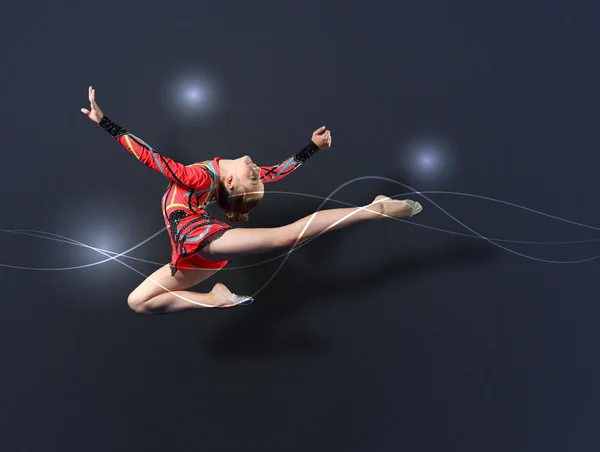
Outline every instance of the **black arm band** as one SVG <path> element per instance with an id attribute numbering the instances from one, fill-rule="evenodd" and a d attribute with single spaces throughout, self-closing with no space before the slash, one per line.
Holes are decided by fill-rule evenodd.
<path id="1" fill-rule="evenodd" d="M 112 121 L 105 115 L 102 119 L 99 125 L 103 128 L 110 133 L 113 138 L 118 138 L 123 135 L 127 133 L 125 129 L 116 124 Z"/>
<path id="2" fill-rule="evenodd" d="M 315 143 L 311 141 L 310 143 L 295 155 L 295 160 L 299 161 L 300 162 L 304 162 L 319 150 L 319 148 Z"/>

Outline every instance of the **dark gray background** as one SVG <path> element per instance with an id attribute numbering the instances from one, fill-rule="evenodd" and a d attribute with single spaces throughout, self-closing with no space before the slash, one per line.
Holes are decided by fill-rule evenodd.
<path id="1" fill-rule="evenodd" d="M 268 189 L 326 195 L 349 179 L 366 175 L 390 177 L 426 190 L 450 190 L 497 198 L 590 225 L 600 225 L 596 202 L 599 101 L 598 5 L 581 1 L 481 1 L 361 2 L 219 1 L 191 2 L 36 2 L 6 7 L 0 17 L 3 205 L 0 228 L 46 231 L 118 252 L 137 244 L 163 227 L 159 203 L 167 182 L 142 165 L 81 114 L 90 84 L 96 88 L 99 105 L 109 116 L 171 158 L 186 163 L 214 157 L 232 158 L 248 153 L 260 164 L 274 164 L 301 148 L 322 123 L 333 129 L 334 148 L 314 157 L 295 174 Z M 392 221 L 363 224 L 324 236 L 293 254 L 276 278 L 249 308 L 195 311 L 171 316 L 139 317 L 127 308 L 126 297 L 143 278 L 116 262 L 69 271 L 40 271 L 0 268 L 2 287 L 1 343 L 0 448 L 7 451 L 145 451 L 149 450 L 272 451 L 341 450 L 390 451 L 592 451 L 600 448 L 597 343 L 598 263 L 552 264 L 525 259 L 482 241 Z M 513 240 L 578 240 L 600 237 L 598 232 L 485 200 L 434 194 L 431 199 L 481 234 Z M 67 267 L 92 263 L 105 257 L 69 244 L 6 233 L 0 235 L 0 264 L 30 267 Z M 164 87 L 181 69 L 190 67 L 210 72 L 221 87 L 216 110 L 196 121 L 182 121 L 168 108 Z M 452 143 L 455 168 L 444 180 L 421 183 L 395 163 L 406 139 L 424 133 L 436 134 Z M 320 200 L 273 193 L 256 211 L 250 226 L 277 226 L 312 213 Z M 518 252 L 550 260 L 578 260 L 600 254 L 597 242 L 574 245 L 503 244 Z M 197 289 L 208 290 L 219 280 L 241 294 L 258 289 L 280 264 L 225 271 Z M 380 193 L 391 195 L 405 191 L 397 184 L 366 179 L 337 193 L 338 199 L 362 205 Z M 468 233 L 424 199 L 424 210 L 413 223 Z M 168 237 L 162 234 L 131 254 L 157 263 L 169 260 Z M 147 275 L 158 266 L 125 260 Z M 261 261 L 259 256 L 234 265 Z"/>

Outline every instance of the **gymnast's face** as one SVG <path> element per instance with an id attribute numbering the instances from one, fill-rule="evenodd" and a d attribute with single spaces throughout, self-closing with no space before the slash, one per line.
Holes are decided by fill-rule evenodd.
<path id="1" fill-rule="evenodd" d="M 260 168 L 254 163 L 250 157 L 246 155 L 240 158 L 234 160 L 234 174 L 238 184 L 245 188 L 245 192 L 255 192 L 264 193 L 264 185 L 260 178 Z"/>

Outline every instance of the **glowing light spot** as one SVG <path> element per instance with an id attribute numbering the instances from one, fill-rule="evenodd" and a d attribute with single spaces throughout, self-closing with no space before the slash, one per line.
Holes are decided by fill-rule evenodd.
<path id="1" fill-rule="evenodd" d="M 186 119 L 197 120 L 215 113 L 221 105 L 218 84 L 214 78 L 196 70 L 179 70 L 177 74 L 173 76 L 166 82 L 164 93 L 166 106 L 174 117 L 181 119 Z"/>
<path id="2" fill-rule="evenodd" d="M 453 154 L 447 141 L 433 136 L 423 136 L 413 139 L 403 146 L 402 146 L 397 155 L 397 164 L 400 169 L 405 172 L 416 182 L 439 182 L 452 176 L 454 164 Z"/>

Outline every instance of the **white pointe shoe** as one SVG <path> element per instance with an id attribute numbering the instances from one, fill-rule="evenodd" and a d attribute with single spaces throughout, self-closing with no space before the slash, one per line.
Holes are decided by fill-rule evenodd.
<path id="1" fill-rule="evenodd" d="M 408 200 L 399 200 L 399 202 L 401 202 L 407 206 L 411 209 L 411 217 L 421 212 L 423 209 L 420 203 L 410 200 L 406 199 Z M 388 197 L 385 197 L 375 202 L 379 202 L 392 201 L 392 199 Z"/>
<path id="2" fill-rule="evenodd" d="M 229 295 L 219 292 L 212 290 L 211 292 L 217 293 L 217 294 L 222 296 L 230 300 L 236 305 L 241 305 L 246 306 L 252 304 L 254 300 L 253 297 L 244 295 L 238 295 L 233 293 Z"/>
<path id="3" fill-rule="evenodd" d="M 417 202 L 410 200 L 399 200 L 406 205 L 411 209 L 412 213 L 411 212 L 411 217 L 419 213 L 423 210 L 421 204 Z"/>

